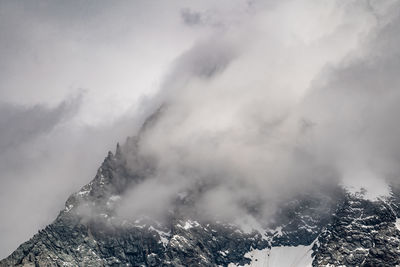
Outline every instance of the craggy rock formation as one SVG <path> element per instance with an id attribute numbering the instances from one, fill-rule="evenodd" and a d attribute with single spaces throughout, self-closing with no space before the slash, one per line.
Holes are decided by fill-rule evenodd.
<path id="1" fill-rule="evenodd" d="M 252 260 L 245 255 L 250 251 L 280 246 L 312 245 L 313 266 L 395 266 L 400 263 L 400 232 L 396 225 L 400 212 L 400 192 L 396 187 L 392 187 L 392 196 L 374 201 L 364 199 L 361 194 L 357 195 L 347 193 L 339 187 L 332 189 L 300 195 L 293 199 L 280 203 L 273 222 L 265 222 L 247 231 L 237 225 L 215 221 L 203 220 L 196 216 L 196 212 L 189 212 L 196 201 L 196 195 L 201 194 L 201 188 L 196 188 L 184 194 L 177 195 L 174 210 L 169 211 L 167 218 L 162 222 L 147 218 L 128 220 L 116 217 L 116 209 L 127 188 L 132 188 L 145 180 L 153 170 L 151 159 L 140 158 L 134 153 L 138 140 L 131 137 L 123 147 L 117 146 L 115 155 L 110 152 L 99 169 L 95 178 L 78 192 L 71 195 L 66 202 L 65 208 L 58 216 L 55 221 L 19 247 L 8 257 L 0 262 L 0 266 L 227 266 L 231 264 L 238 266 L 249 264 Z M 126 165 L 128 160 L 135 163 L 133 168 Z M 257 210 L 253 208 L 252 212 L 257 216 Z"/>

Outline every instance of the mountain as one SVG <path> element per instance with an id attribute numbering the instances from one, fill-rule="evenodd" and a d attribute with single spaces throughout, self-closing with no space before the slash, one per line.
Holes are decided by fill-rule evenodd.
<path id="1" fill-rule="evenodd" d="M 351 193 L 339 185 L 321 186 L 279 202 L 273 216 L 274 220 L 265 220 L 260 216 L 258 203 L 243 203 L 249 213 L 233 222 L 222 221 L 200 215 L 196 208 L 196 202 L 211 184 L 197 184 L 186 191 L 176 194 L 172 207 L 162 218 L 143 216 L 129 218 L 119 216 L 118 209 L 128 190 L 140 186 L 154 172 L 154 165 L 151 158 L 142 157 L 136 153 L 140 139 L 140 133 L 138 138 L 129 138 L 123 146 L 118 145 L 115 153 L 109 152 L 93 180 L 68 198 L 64 208 L 53 222 L 17 248 L 10 256 L 0 261 L 0 266 L 231 266 L 395 266 L 400 264 L 400 189 L 392 184 L 390 196 L 373 199 L 364 198 L 363 192 Z M 147 195 L 142 198 L 139 205 L 148 202 L 155 195 Z M 149 127 L 150 119 L 143 128 Z"/>

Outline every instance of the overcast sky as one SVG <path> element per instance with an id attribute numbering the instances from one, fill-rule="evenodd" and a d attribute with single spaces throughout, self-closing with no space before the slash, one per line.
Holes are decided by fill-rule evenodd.
<path id="1" fill-rule="evenodd" d="M 186 25 L 181 13 L 185 5 L 177 2 L 119 1 L 0 1 L 0 165 L 0 211 L 1 215 L 0 232 L 0 257 L 4 257 L 35 233 L 40 228 L 51 222 L 62 208 L 67 196 L 91 180 L 108 150 L 114 149 L 116 142 L 121 141 L 133 133 L 136 126 L 132 117 L 137 117 L 146 98 L 156 92 L 167 68 L 175 58 L 194 43 L 204 29 L 194 29 Z"/>
<path id="2" fill-rule="evenodd" d="M 231 1 L 14 1 L 0 0 L 0 258 L 5 257 L 24 241 L 55 218 L 69 195 L 91 180 L 108 150 L 113 150 L 116 143 L 135 133 L 140 122 L 161 100 L 176 103 L 166 118 L 148 139 L 147 151 L 162 156 L 181 139 L 185 152 L 197 151 L 188 157 L 188 162 L 209 166 L 208 156 L 214 147 L 202 142 L 211 136 L 221 147 L 213 157 L 221 165 L 238 166 L 247 174 L 265 173 L 265 162 L 281 162 L 281 169 L 267 169 L 279 173 L 293 163 L 282 147 L 299 147 L 312 150 L 311 154 L 341 173 L 343 177 L 373 176 L 386 174 L 394 176 L 400 173 L 395 163 L 400 154 L 398 143 L 398 82 L 400 35 L 398 1 L 355 0 L 351 1 Z M 302 130 L 318 125 L 315 132 L 299 139 L 299 120 Z M 162 165 L 176 165 L 172 157 Z M 241 159 L 228 156 L 239 152 L 243 153 Z M 264 162 L 253 161 L 262 153 Z M 206 134 L 190 139 L 195 132 Z M 344 141 L 341 146 L 333 145 L 339 139 Z M 219 191 L 218 196 L 232 197 Z M 181 114 L 187 115 L 182 124 Z M 164 129 L 169 131 L 166 140 Z"/>

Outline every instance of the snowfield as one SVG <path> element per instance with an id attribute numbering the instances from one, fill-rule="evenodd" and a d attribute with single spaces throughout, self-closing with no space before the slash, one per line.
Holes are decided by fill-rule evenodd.
<path id="1" fill-rule="evenodd" d="M 251 263 L 244 266 L 251 267 L 311 267 L 313 259 L 311 255 L 312 253 L 312 247 L 314 243 L 310 244 L 312 245 L 306 246 L 301 246 L 291 247 L 287 246 L 279 247 L 273 247 L 270 249 L 254 250 L 246 254 L 245 256 L 252 259 Z M 230 264 L 229 267 L 235 267 L 240 265 Z"/>

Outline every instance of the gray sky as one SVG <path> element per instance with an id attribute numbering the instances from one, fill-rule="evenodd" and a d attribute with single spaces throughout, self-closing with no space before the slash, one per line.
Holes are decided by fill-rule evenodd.
<path id="1" fill-rule="evenodd" d="M 12 1 L 2 0 L 0 4 L 0 87 L 0 211 L 2 218 L 0 225 L 0 258 L 5 257 L 24 241 L 55 218 L 68 196 L 92 179 L 108 150 L 113 150 L 117 141 L 124 141 L 127 136 L 134 134 L 138 124 L 146 110 L 148 101 L 159 89 L 173 61 L 200 39 L 224 27 L 224 23 L 219 17 L 219 13 L 229 22 L 235 19 L 235 13 L 247 8 L 247 3 L 240 1 L 199 1 L 189 5 L 184 1 L 46 1 Z"/>
<path id="2" fill-rule="evenodd" d="M 190 167 L 205 176 L 217 173 L 223 177 L 235 174 L 238 182 L 249 176 L 248 191 L 261 186 L 282 190 L 282 182 L 293 182 L 293 176 L 307 177 L 321 166 L 340 174 L 340 178 L 367 176 L 375 183 L 374 176 L 395 176 L 399 173 L 396 165 L 400 150 L 397 144 L 398 128 L 398 87 L 399 1 L 261 1 L 43 1 L 4 1 L 0 3 L 0 211 L 2 218 L 0 225 L 0 257 L 5 257 L 24 241 L 55 218 L 69 195 L 91 180 L 107 151 L 136 131 L 139 123 L 150 109 L 165 101 L 171 103 L 171 109 L 145 140 L 142 153 L 150 153 L 161 158 L 160 169 L 176 178 L 177 166 Z M 229 192 L 222 188 L 217 188 L 205 202 L 232 203 L 247 191 Z M 144 184 L 141 190 L 159 190 L 166 193 L 159 198 L 170 197 L 161 179 L 157 184 L 152 179 L 149 185 Z M 171 186 L 171 193 L 178 192 L 187 181 L 173 178 L 177 187 Z M 298 163 L 306 154 L 312 159 Z M 264 179 L 265 173 L 274 178 Z"/>

